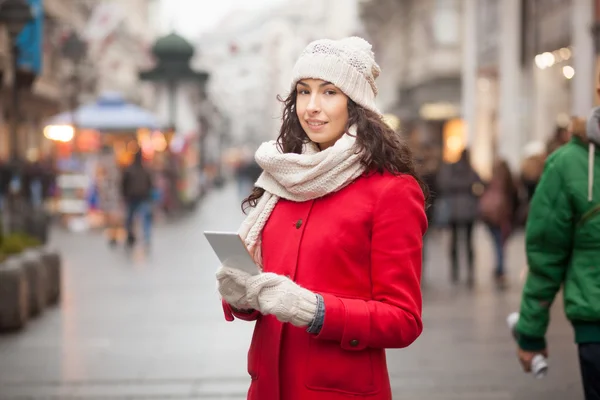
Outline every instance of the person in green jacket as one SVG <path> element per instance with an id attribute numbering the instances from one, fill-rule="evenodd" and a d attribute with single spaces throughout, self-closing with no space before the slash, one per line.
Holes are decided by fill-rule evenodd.
<path id="1" fill-rule="evenodd" d="M 550 155 L 547 159 L 542 177 L 535 191 L 530 207 L 526 228 L 526 249 L 529 272 L 522 296 L 519 321 L 516 327 L 519 348 L 518 355 L 525 371 L 530 372 L 532 358 L 537 354 L 547 355 L 545 336 L 549 321 L 549 311 L 556 294 L 563 287 L 565 311 L 574 328 L 579 353 L 580 367 L 586 400 L 600 399 L 600 182 L 594 182 L 594 177 L 600 177 L 600 156 L 595 150 L 600 143 L 600 107 L 594 109 L 588 121 L 575 118 L 570 122 L 573 136 L 569 142 Z"/>

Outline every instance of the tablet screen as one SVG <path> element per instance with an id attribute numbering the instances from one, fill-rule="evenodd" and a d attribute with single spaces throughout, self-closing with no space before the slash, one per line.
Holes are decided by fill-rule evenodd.
<path id="1" fill-rule="evenodd" d="M 257 266 L 254 262 L 243 241 L 237 233 L 233 232 L 217 232 L 205 231 L 204 234 L 223 266 L 234 268 L 244 271 L 252 275 L 258 274 L 259 270 Z"/>

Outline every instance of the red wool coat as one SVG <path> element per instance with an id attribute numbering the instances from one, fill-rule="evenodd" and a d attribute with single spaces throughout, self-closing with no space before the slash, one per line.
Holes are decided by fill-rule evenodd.
<path id="1" fill-rule="evenodd" d="M 248 400 L 327 400 L 358 399 L 385 400 L 392 399 L 384 349 L 407 347 L 418 337 L 422 330 L 421 312 L 422 304 L 420 285 L 422 254 L 422 238 L 427 228 L 423 194 L 415 179 L 407 175 L 396 176 L 386 173 L 364 175 L 340 191 L 312 201 L 298 203 L 285 200 L 279 200 L 265 227 L 262 236 L 262 252 L 264 271 L 288 276 L 300 285 L 323 296 L 325 305 L 324 325 L 319 335 L 310 335 L 305 329 L 282 323 L 271 315 L 233 313 L 228 304 L 223 302 L 226 319 L 257 320 L 248 356 L 248 371 L 251 377 Z"/>

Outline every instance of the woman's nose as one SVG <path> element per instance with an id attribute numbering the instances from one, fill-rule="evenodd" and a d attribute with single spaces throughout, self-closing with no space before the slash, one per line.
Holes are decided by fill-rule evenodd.
<path id="1" fill-rule="evenodd" d="M 318 100 L 316 96 L 311 96 L 310 100 L 307 106 L 307 111 L 310 113 L 318 113 L 320 110 L 320 105 Z"/>

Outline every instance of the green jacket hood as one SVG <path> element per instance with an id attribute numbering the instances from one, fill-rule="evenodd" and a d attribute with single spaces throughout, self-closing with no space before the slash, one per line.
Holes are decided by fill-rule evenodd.
<path id="1" fill-rule="evenodd" d="M 577 131 L 573 132 L 574 136 L 579 139 L 588 146 L 588 202 L 593 202 L 593 196 L 594 174 L 595 150 L 600 141 L 600 107 L 595 107 L 591 112 L 587 120 L 585 132 L 581 132 Z"/>

